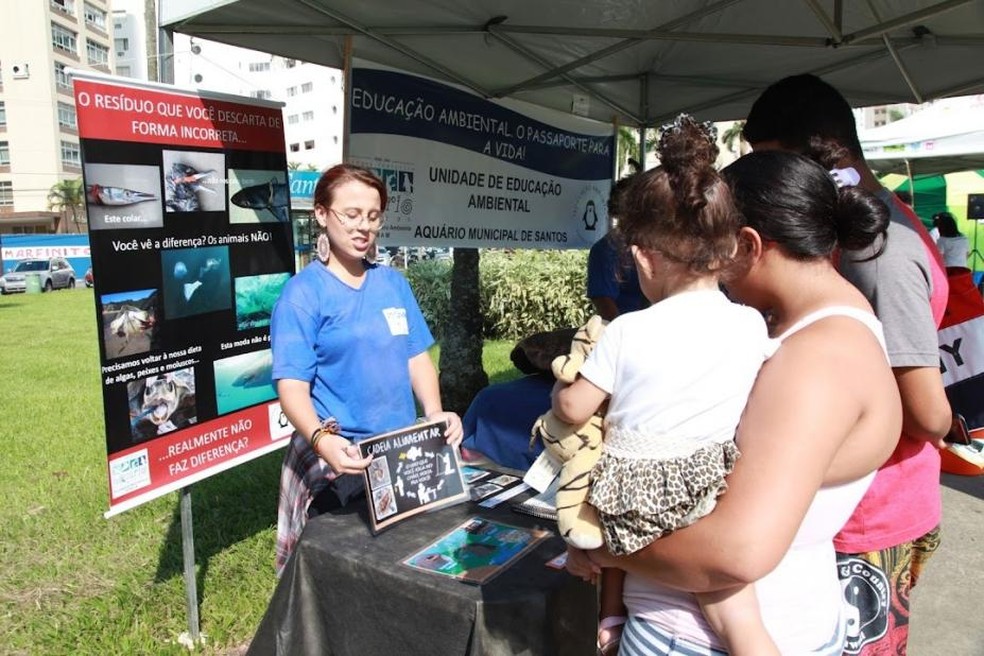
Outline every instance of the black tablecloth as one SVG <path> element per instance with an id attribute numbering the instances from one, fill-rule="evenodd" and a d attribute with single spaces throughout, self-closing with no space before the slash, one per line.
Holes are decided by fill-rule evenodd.
<path id="1" fill-rule="evenodd" d="M 563 541 L 555 535 L 555 525 L 509 510 L 509 501 L 492 510 L 468 503 L 407 519 L 375 537 L 369 531 L 364 500 L 347 508 L 310 519 L 277 587 L 247 655 L 411 656 L 418 654 L 432 656 L 564 655 L 593 654 L 597 619 L 597 602 L 595 588 L 564 572 L 547 567 L 544 563 L 565 550 Z M 549 528 L 554 533 L 481 587 L 407 567 L 399 563 L 473 515 L 519 526 Z"/>

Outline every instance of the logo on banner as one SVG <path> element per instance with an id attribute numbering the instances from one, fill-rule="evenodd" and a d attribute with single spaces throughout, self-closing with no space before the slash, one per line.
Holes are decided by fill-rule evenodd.
<path id="1" fill-rule="evenodd" d="M 295 429 L 283 411 L 280 403 L 276 402 L 268 405 L 268 424 L 271 441 L 289 437 Z"/>
<path id="2" fill-rule="evenodd" d="M 607 196 L 595 184 L 588 184 L 579 195 L 573 210 L 572 220 L 576 228 L 576 232 L 580 237 L 583 244 L 590 245 L 602 237 L 607 231 L 608 224 L 607 209 Z"/>
<path id="3" fill-rule="evenodd" d="M 111 492 L 113 499 L 133 491 L 150 485 L 149 457 L 147 449 L 142 449 L 125 457 L 114 459 L 109 461 Z"/>
<path id="4" fill-rule="evenodd" d="M 845 602 L 844 610 L 846 617 L 847 638 L 844 649 L 844 654 L 859 654 L 865 645 L 875 642 L 886 634 L 888 627 L 888 615 L 890 591 L 888 579 L 883 572 L 862 559 L 850 557 L 838 560 L 839 575 Z"/>

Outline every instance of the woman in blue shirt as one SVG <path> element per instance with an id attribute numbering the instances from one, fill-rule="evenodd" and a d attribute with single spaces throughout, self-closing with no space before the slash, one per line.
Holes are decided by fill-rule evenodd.
<path id="1" fill-rule="evenodd" d="M 369 436 L 410 425 L 416 418 L 415 396 L 428 421 L 446 421 L 448 442 L 457 445 L 463 435 L 459 416 L 442 410 L 437 374 L 427 350 L 434 342 L 406 278 L 398 271 L 372 263 L 388 193 L 384 182 L 366 169 L 344 164 L 332 167 L 321 175 L 314 192 L 314 213 L 322 231 L 317 240 L 317 258 L 287 283 L 273 311 L 271 334 L 274 359 L 273 372 L 282 409 L 296 430 L 285 459 L 278 524 L 278 568 L 284 563 L 307 517 L 309 503 L 318 509 L 343 504 L 362 489 L 361 478 L 344 474 L 360 474 L 372 459 L 361 457 L 355 443 Z"/>

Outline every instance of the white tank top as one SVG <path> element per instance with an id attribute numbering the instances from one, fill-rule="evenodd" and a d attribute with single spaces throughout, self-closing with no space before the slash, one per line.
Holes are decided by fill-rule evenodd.
<path id="1" fill-rule="evenodd" d="M 837 573 L 833 537 L 846 522 L 874 478 L 874 472 L 842 485 L 822 487 L 815 496 L 788 551 L 775 569 L 755 584 L 764 622 L 770 634 L 783 654 L 841 654 L 844 632 L 841 611 L 843 596 Z M 665 630 L 700 644 L 723 650 L 723 645 L 706 622 L 692 594 L 659 585 L 629 573 L 625 580 L 624 599 L 630 615 L 638 615 L 659 625 Z M 831 316 L 846 316 L 856 319 L 869 327 L 881 345 L 886 350 L 881 324 L 873 314 L 848 306 L 831 306 L 815 312 L 801 319 L 777 338 L 780 342 L 812 323 Z"/>

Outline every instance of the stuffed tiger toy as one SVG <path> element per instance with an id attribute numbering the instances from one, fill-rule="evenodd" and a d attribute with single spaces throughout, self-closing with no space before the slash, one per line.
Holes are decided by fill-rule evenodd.
<path id="1" fill-rule="evenodd" d="M 531 443 L 538 438 L 543 442 L 546 451 L 562 464 L 556 501 L 558 529 L 562 537 L 571 545 L 583 549 L 593 549 L 603 546 L 603 538 L 597 511 L 587 501 L 591 480 L 591 473 L 601 454 L 604 414 L 607 409 L 607 402 L 583 425 L 573 425 L 562 422 L 550 410 L 538 418 L 531 431 Z M 551 368 L 557 380 L 567 383 L 573 383 L 580 368 L 599 339 L 607 323 L 595 314 L 574 335 L 569 353 L 554 358 Z"/>

